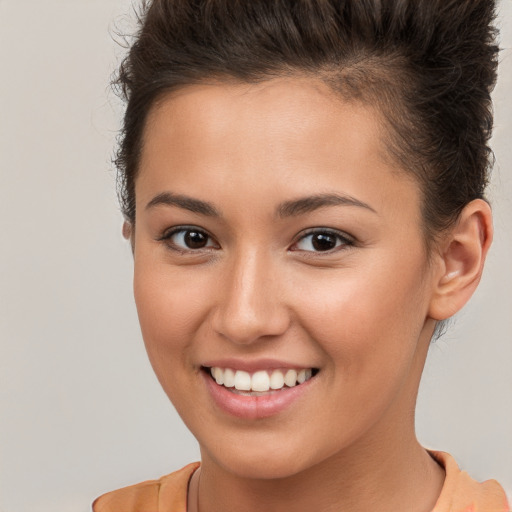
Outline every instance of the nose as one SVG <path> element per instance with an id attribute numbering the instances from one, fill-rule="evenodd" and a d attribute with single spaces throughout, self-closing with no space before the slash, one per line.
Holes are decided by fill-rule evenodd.
<path id="1" fill-rule="evenodd" d="M 271 259 L 260 254 L 255 249 L 241 255 L 223 269 L 223 278 L 218 284 L 220 291 L 219 295 L 220 299 L 214 312 L 212 321 L 214 330 L 222 336 L 237 344 L 251 344 L 259 340 L 281 335 L 286 331 L 290 323 L 290 314 L 285 302 L 278 269 Z"/>

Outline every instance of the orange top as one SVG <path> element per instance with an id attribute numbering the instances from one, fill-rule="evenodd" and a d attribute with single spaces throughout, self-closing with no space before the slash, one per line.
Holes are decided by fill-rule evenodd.
<path id="1" fill-rule="evenodd" d="M 446 475 L 445 481 L 440 495 L 436 504 L 432 512 L 510 512 L 510 508 L 504 491 L 500 484 L 495 480 L 488 480 L 482 483 L 477 482 L 470 477 L 467 472 L 461 471 L 453 458 L 447 453 L 435 451 L 429 451 L 432 457 L 445 469 Z"/>
<path id="2" fill-rule="evenodd" d="M 105 494 L 93 502 L 93 512 L 186 512 L 187 506 L 187 490 L 190 477 L 201 464 L 192 463 L 177 471 L 156 480 L 148 481 Z M 441 494 L 432 512 L 510 512 L 505 493 L 499 483 L 494 480 L 490 480 L 480 483 L 472 479 L 466 472 L 459 469 L 454 459 L 448 453 L 431 451 L 430 454 L 445 468 L 446 476 Z"/>

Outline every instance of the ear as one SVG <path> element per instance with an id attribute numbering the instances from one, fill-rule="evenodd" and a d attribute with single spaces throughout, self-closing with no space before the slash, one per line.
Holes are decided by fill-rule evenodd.
<path id="1" fill-rule="evenodd" d="M 130 240 L 132 236 L 132 224 L 129 222 L 125 220 L 122 227 L 122 234 L 123 236 L 126 240 Z"/>
<path id="2" fill-rule="evenodd" d="M 473 294 L 480 280 L 486 256 L 492 241 L 493 231 L 491 210 L 489 204 L 483 200 L 477 199 L 468 204 L 461 213 L 459 219 L 454 227 L 450 229 L 440 245 L 440 251 L 438 255 L 439 269 L 435 277 L 434 290 L 430 306 L 429 317 L 439 321 L 451 317 L 463 307 Z"/>
<path id="3" fill-rule="evenodd" d="M 125 220 L 123 224 L 122 231 L 123 236 L 125 239 L 130 241 L 131 248 L 132 252 L 132 254 L 134 253 L 135 245 L 135 232 L 133 224 L 130 222 Z"/>

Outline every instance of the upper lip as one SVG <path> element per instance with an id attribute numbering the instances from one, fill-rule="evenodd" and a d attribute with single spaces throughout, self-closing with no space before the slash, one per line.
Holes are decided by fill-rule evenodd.
<path id="1" fill-rule="evenodd" d="M 258 359 L 252 360 L 233 358 L 222 358 L 224 359 L 209 360 L 201 364 L 201 366 L 209 368 L 213 367 L 226 368 L 237 370 L 245 371 L 250 373 L 262 370 L 293 369 L 306 369 L 315 368 L 315 367 L 307 364 L 295 363 L 289 361 L 274 359 Z"/>

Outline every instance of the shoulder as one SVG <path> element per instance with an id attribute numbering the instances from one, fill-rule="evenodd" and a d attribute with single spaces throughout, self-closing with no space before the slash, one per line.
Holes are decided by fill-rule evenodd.
<path id="1" fill-rule="evenodd" d="M 157 512 L 161 509 L 170 512 L 181 512 L 186 509 L 187 491 L 188 483 L 195 470 L 199 467 L 199 463 L 192 463 L 177 471 L 167 475 L 157 480 L 150 480 L 107 493 L 96 499 L 92 506 L 92 512 Z"/>
<path id="2" fill-rule="evenodd" d="M 499 483 L 495 480 L 488 480 L 483 482 L 479 482 L 470 477 L 468 473 L 460 470 L 453 457 L 444 452 L 434 451 L 429 451 L 430 455 L 445 469 L 446 476 L 442 491 L 433 512 L 467 512 L 471 511 L 488 512 L 509 512 L 510 510 L 505 492 Z"/>

